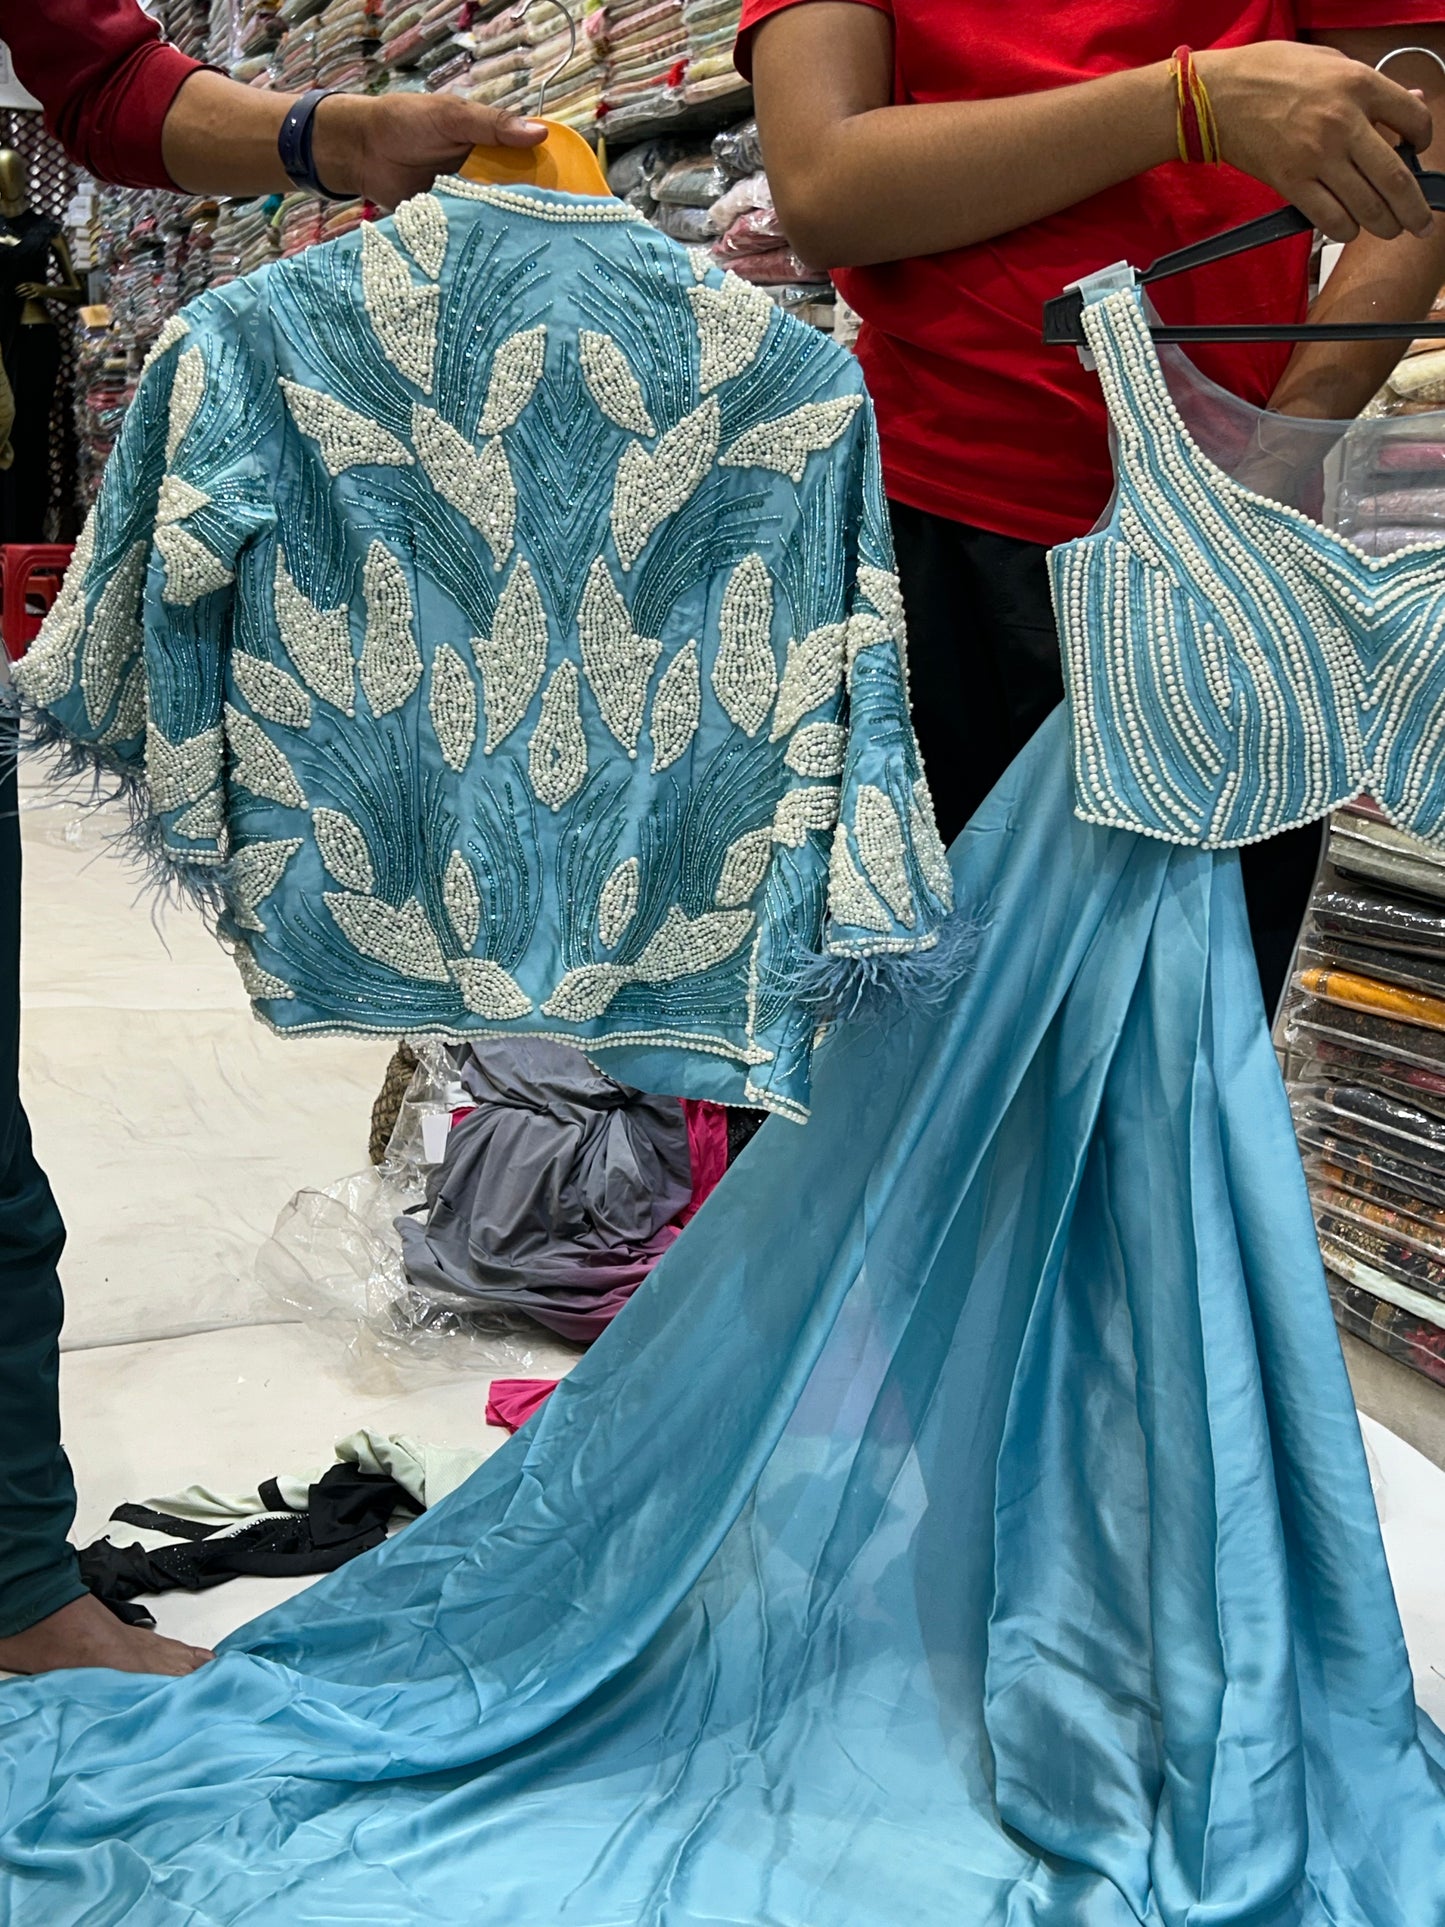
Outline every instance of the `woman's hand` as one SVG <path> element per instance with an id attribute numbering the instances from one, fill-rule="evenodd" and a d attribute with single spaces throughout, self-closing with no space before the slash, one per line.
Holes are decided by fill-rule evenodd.
<path id="1" fill-rule="evenodd" d="M 1397 139 L 1423 150 L 1432 142 L 1432 118 L 1420 96 L 1335 48 L 1277 41 L 1195 54 L 1195 65 L 1213 104 L 1223 158 L 1292 201 L 1333 240 L 1347 243 L 1363 230 L 1383 239 L 1430 232 L 1433 217 L 1412 174 L 1395 150 Z"/>

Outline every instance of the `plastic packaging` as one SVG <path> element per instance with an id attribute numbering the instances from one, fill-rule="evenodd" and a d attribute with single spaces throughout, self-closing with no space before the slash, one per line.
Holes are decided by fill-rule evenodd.
<path id="1" fill-rule="evenodd" d="M 1428 1028 L 1406 1024 L 1362 1010 L 1306 998 L 1290 1007 L 1285 1020 L 1285 1040 L 1294 1048 L 1309 1049 L 1308 1040 L 1313 1036 L 1365 1050 L 1383 1058 L 1427 1069 L 1445 1068 L 1445 1036 Z"/>
<path id="2" fill-rule="evenodd" d="M 659 230 L 678 242 L 690 245 L 705 245 L 711 241 L 714 232 L 708 210 L 690 205 L 664 204 L 658 203 L 650 217 Z"/>
<path id="3" fill-rule="evenodd" d="M 1296 1118 L 1307 1125 L 1339 1132 L 1367 1146 L 1378 1145 L 1415 1164 L 1421 1165 L 1437 1177 L 1445 1178 L 1445 1121 L 1433 1118 L 1419 1108 L 1360 1086 L 1312 1084 L 1297 1089 L 1291 1096 Z"/>
<path id="4" fill-rule="evenodd" d="M 1438 1383 L 1445 1384 L 1445 1331 L 1424 1317 L 1393 1304 L 1350 1279 L 1337 1274 L 1329 1277 L 1331 1301 L 1339 1327 L 1390 1357 L 1413 1368 Z M 1368 1268 L 1360 1267 L 1359 1276 L 1369 1276 Z"/>
<path id="5" fill-rule="evenodd" d="M 715 247 L 713 252 L 720 265 L 729 268 L 745 280 L 760 285 L 779 283 L 826 285 L 826 277 L 801 260 L 790 248 L 781 247 L 765 252 L 731 256 L 721 252 Z"/>
<path id="6" fill-rule="evenodd" d="M 712 151 L 720 169 L 729 179 L 736 179 L 756 173 L 764 167 L 761 143 L 756 118 L 749 118 L 733 128 L 725 129 L 713 138 Z"/>
<path id="7" fill-rule="evenodd" d="M 775 207 L 767 206 L 748 210 L 735 218 L 715 244 L 714 257 L 722 263 L 738 257 L 772 252 L 787 244 Z"/>
<path id="8" fill-rule="evenodd" d="M 710 207 L 715 233 L 722 234 L 743 214 L 760 209 L 773 207 L 773 194 L 765 173 L 759 171 L 733 183 Z"/>
<path id="9" fill-rule="evenodd" d="M 706 211 L 719 199 L 726 185 L 723 175 L 707 151 L 697 154 L 690 154 L 672 164 L 656 181 L 653 188 L 655 198 L 665 205 L 683 206 Z"/>

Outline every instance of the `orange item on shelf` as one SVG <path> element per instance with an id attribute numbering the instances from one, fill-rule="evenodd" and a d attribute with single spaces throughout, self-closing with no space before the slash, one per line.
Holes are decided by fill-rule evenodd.
<path id="1" fill-rule="evenodd" d="M 1376 1012 L 1426 1027 L 1445 1031 L 1445 999 L 1391 985 L 1354 973 L 1316 968 L 1308 968 L 1298 973 L 1297 982 L 1301 988 L 1326 1000 Z"/>

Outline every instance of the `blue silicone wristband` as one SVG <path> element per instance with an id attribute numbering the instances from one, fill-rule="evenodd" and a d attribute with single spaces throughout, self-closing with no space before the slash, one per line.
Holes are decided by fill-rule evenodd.
<path id="1" fill-rule="evenodd" d="M 294 104 L 287 114 L 278 133 L 277 148 L 282 168 L 294 186 L 333 200 L 351 198 L 336 193 L 326 187 L 317 174 L 313 154 L 315 112 L 320 102 L 339 89 L 317 89 L 308 90 Z"/>

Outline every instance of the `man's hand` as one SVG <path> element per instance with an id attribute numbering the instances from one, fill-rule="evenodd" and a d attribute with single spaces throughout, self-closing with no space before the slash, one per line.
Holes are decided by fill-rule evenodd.
<path id="1" fill-rule="evenodd" d="M 358 194 L 387 209 L 430 186 L 438 174 L 454 171 L 473 146 L 485 144 L 518 147 L 534 146 L 547 132 L 541 124 L 449 95 L 406 94 L 373 98 L 337 94 L 321 102 L 316 109 L 313 152 L 318 178 L 332 191 Z"/>
<path id="2" fill-rule="evenodd" d="M 337 93 L 318 103 L 313 129 L 313 158 L 319 179 L 336 194 L 363 196 L 385 208 L 429 187 L 437 175 L 456 168 L 475 144 L 530 147 L 546 136 L 543 125 L 448 95 L 405 95 L 374 98 Z M 211 71 L 196 71 L 180 88 L 163 127 L 163 160 L 175 184 L 187 192 L 245 197 L 288 190 L 276 147 L 280 127 L 296 96 L 247 87 Z"/>
<path id="3" fill-rule="evenodd" d="M 1433 139 L 1431 114 L 1419 95 L 1336 48 L 1276 41 L 1195 54 L 1195 65 L 1214 106 L 1223 159 L 1270 186 L 1299 208 L 1334 241 L 1348 242 L 1363 230 L 1388 241 L 1406 233 L 1429 235 L 1433 217 L 1394 144 L 1400 139 L 1423 151 Z"/>

